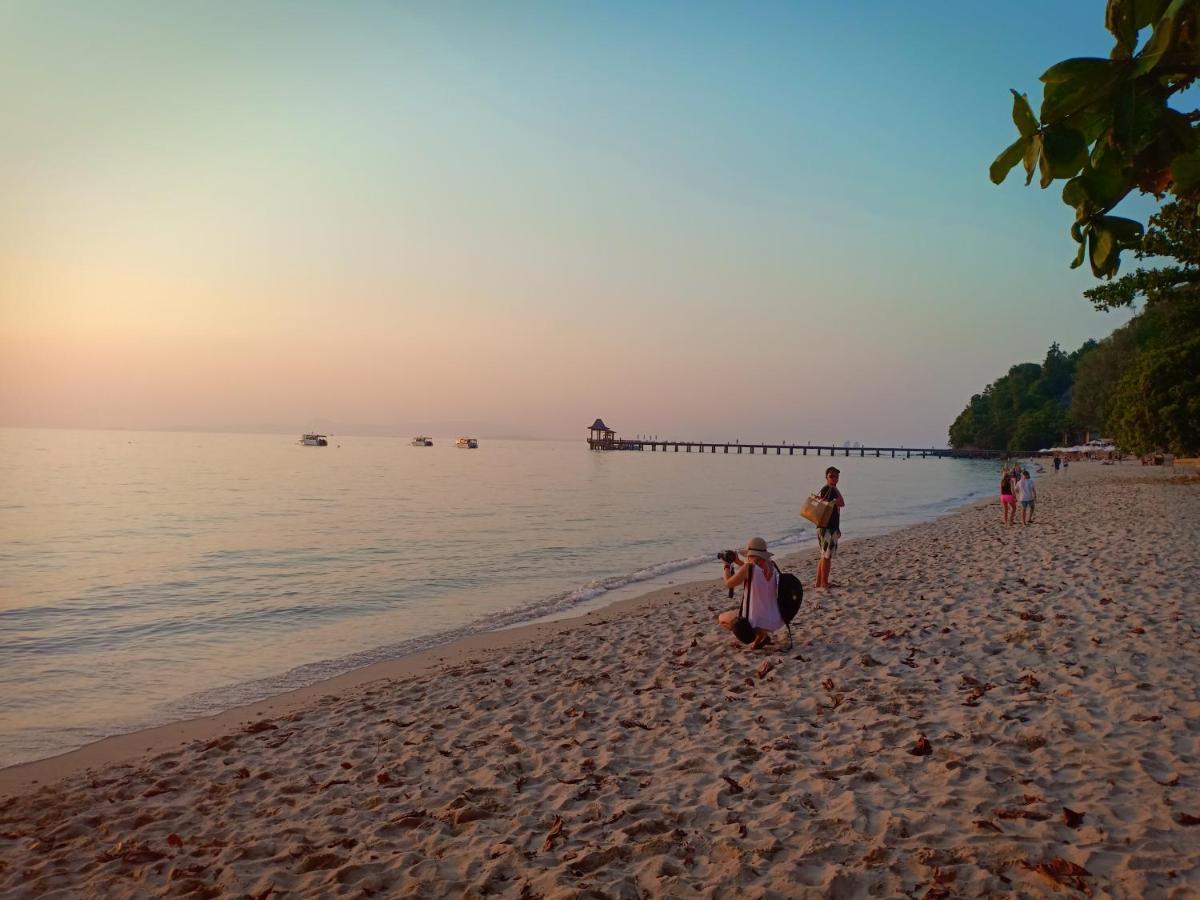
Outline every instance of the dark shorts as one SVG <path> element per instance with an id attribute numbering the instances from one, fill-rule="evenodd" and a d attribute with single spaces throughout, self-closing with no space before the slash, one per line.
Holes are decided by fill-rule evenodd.
<path id="1" fill-rule="evenodd" d="M 817 531 L 818 542 L 822 558 L 832 560 L 834 557 L 840 535 L 840 531 L 823 528 L 818 528 Z"/>

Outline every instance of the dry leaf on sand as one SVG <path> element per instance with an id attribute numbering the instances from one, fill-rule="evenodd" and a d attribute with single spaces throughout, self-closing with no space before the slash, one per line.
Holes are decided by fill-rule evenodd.
<path id="1" fill-rule="evenodd" d="M 1064 823 L 1069 827 L 1075 829 L 1079 828 L 1083 821 L 1085 814 L 1071 809 L 1064 806 L 1062 810 Z"/>
<path id="2" fill-rule="evenodd" d="M 911 755 L 918 756 L 928 756 L 932 754 L 932 747 L 930 743 L 924 735 L 920 735 L 917 739 L 915 746 L 908 751 Z"/>
<path id="3" fill-rule="evenodd" d="M 563 830 L 563 821 L 561 816 L 555 816 L 555 819 L 544 841 L 542 848 L 544 852 L 552 849 L 554 844 L 555 839 L 561 837 Z"/>

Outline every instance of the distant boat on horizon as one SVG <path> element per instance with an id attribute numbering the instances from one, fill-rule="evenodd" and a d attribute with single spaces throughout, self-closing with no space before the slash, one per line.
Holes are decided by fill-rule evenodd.
<path id="1" fill-rule="evenodd" d="M 463 436 L 458 438 L 455 445 L 457 448 L 464 449 L 478 449 L 478 443 L 477 439 Z"/>
<path id="2" fill-rule="evenodd" d="M 327 436 L 322 434 L 312 433 L 304 433 L 301 437 L 298 443 L 304 446 L 319 446 L 321 447 L 328 446 Z"/>
<path id="3" fill-rule="evenodd" d="M 424 447 L 434 446 L 432 439 L 426 436 L 417 436 L 412 438 L 411 442 L 411 446 Z"/>

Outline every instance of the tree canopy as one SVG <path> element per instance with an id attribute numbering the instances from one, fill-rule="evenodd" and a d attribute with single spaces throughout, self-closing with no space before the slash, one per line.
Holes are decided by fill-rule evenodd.
<path id="1" fill-rule="evenodd" d="M 1019 162 L 1024 164 L 1027 186 L 1037 169 L 1041 188 L 1063 179 L 1062 200 L 1076 212 L 1069 234 L 1080 246 L 1071 268 L 1080 266 L 1087 256 L 1094 276 L 1112 278 L 1119 268 L 1121 251 L 1138 247 L 1144 232 L 1142 223 L 1110 213 L 1132 191 L 1193 201 L 1200 198 L 1200 110 L 1177 109 L 1171 104 L 1200 77 L 1200 3 L 1195 0 L 1108 0 L 1105 22 L 1115 41 L 1109 58 L 1071 58 L 1055 64 L 1042 74 L 1043 101 L 1036 117 L 1026 95 L 1013 90 L 1012 115 L 1019 137 L 995 159 L 990 168 L 991 180 L 998 185 Z"/>
<path id="2" fill-rule="evenodd" d="M 957 448 L 1021 451 L 1037 450 L 1057 443 L 1068 432 L 1079 427 L 1070 416 L 1070 394 L 1074 373 L 1080 360 L 1097 348 L 1092 340 L 1070 355 L 1064 353 L 1056 342 L 1051 345 L 1042 364 L 1026 363 L 1013 366 L 1008 373 L 985 387 L 982 393 L 974 396 L 949 429 L 950 445 Z"/>

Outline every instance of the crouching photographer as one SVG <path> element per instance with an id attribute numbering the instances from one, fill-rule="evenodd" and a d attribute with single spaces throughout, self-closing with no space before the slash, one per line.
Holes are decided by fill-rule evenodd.
<path id="1" fill-rule="evenodd" d="M 745 549 L 740 555 L 735 551 L 725 551 L 718 555 L 724 565 L 724 582 L 733 596 L 733 589 L 743 586 L 743 596 L 739 609 L 722 612 L 718 618 L 720 626 L 732 632 L 739 641 L 757 650 L 769 642 L 771 632 L 786 626 L 779 611 L 778 599 L 779 573 L 771 561 L 773 554 L 769 552 L 767 543 L 761 536 L 749 539 Z"/>

